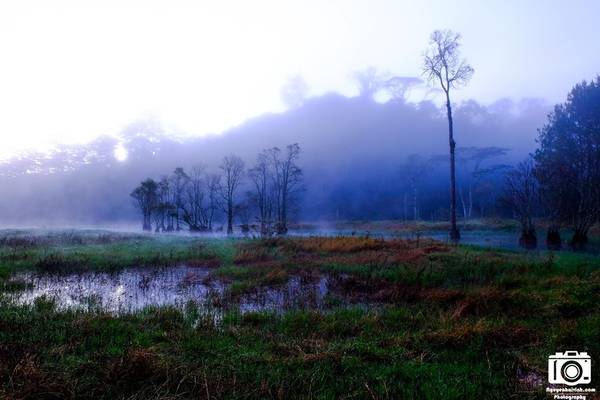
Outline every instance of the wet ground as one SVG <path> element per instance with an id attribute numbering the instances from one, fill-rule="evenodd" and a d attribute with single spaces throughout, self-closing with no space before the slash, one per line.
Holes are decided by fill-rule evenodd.
<path id="1" fill-rule="evenodd" d="M 328 292 L 328 282 L 325 277 L 315 281 L 308 281 L 299 277 L 292 277 L 284 284 L 267 287 L 259 287 L 238 296 L 232 296 L 228 290 L 229 283 L 210 278 L 210 269 L 185 266 L 156 268 L 129 268 L 113 273 L 84 272 L 64 275 L 52 274 L 40 274 L 31 272 L 18 274 L 12 278 L 27 283 L 27 289 L 11 294 L 14 301 L 23 304 L 30 304 L 42 296 L 53 299 L 59 309 L 74 308 L 87 310 L 100 309 L 117 314 L 137 311 L 149 306 L 172 306 L 183 308 L 190 302 L 208 309 L 224 309 L 234 307 L 242 312 L 259 311 L 281 311 L 306 308 L 319 309 L 323 307 L 325 297 Z"/>

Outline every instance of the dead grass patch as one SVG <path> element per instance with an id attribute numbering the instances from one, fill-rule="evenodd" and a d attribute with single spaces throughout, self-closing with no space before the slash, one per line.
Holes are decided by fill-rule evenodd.
<path id="1" fill-rule="evenodd" d="M 236 265 L 253 264 L 270 261 L 272 261 L 276 258 L 272 255 L 270 250 L 262 247 L 258 247 L 246 247 L 238 248 L 235 255 L 233 262 Z"/>
<path id="2" fill-rule="evenodd" d="M 5 399 L 27 399 L 50 398 L 64 398 L 69 396 L 69 392 L 65 383 L 57 376 L 52 376 L 42 369 L 37 359 L 33 354 L 26 353 L 18 362 L 10 373 L 11 388 L 11 395 Z"/>
<path id="3" fill-rule="evenodd" d="M 365 237 L 311 237 L 309 238 L 297 239 L 293 241 L 288 241 L 287 246 L 289 250 L 311 252 L 344 253 L 352 253 L 369 250 L 382 250 L 388 246 L 384 240 L 376 239 Z M 293 246 L 288 246 L 292 242 Z"/>

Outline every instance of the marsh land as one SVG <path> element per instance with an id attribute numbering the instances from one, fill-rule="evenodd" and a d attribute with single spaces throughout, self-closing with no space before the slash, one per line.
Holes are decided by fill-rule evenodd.
<path id="1" fill-rule="evenodd" d="M 298 236 L 271 238 L 216 238 L 188 235 L 152 235 L 93 230 L 8 230 L 0 232 L 0 397 L 9 399 L 40 398 L 140 399 L 219 398 L 361 398 L 384 399 L 413 398 L 545 398 L 547 356 L 565 347 L 600 355 L 600 267 L 597 255 L 571 252 L 527 252 L 468 245 L 454 246 L 419 235 L 413 237 L 367 236 L 353 226 L 354 235 Z M 594 369 L 592 380 L 598 382 L 600 369 Z"/>

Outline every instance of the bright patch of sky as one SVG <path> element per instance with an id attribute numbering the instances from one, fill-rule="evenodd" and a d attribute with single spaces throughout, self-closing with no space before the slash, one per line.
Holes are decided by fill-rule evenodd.
<path id="1" fill-rule="evenodd" d="M 310 96 L 335 91 L 352 96 L 356 90 L 351 78 L 352 72 L 371 66 L 403 76 L 420 76 L 421 56 L 433 29 L 448 28 L 463 33 L 463 52 L 476 71 L 469 86 L 457 93 L 457 100 L 472 98 L 487 104 L 501 98 L 542 97 L 551 102 L 561 102 L 574 83 L 600 73 L 599 25 L 600 1 L 495 0 L 491 1 L 399 1 L 395 0 L 327 1 L 149 1 L 22 0 L 0 3 L 0 158 L 26 148 L 43 148 L 53 143 L 80 143 L 104 134 L 114 135 L 131 121 L 150 115 L 179 131 L 195 135 L 217 133 L 258 114 L 284 110 L 279 93 L 288 76 L 302 75 L 310 88 Z M 116 148 L 116 157 L 127 157 L 124 152 Z"/>

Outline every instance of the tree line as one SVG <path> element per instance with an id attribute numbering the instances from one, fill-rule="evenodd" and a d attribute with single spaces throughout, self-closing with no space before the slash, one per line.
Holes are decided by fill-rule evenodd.
<path id="1" fill-rule="evenodd" d="M 593 224 L 600 221 L 600 75 L 594 81 L 578 83 L 570 92 L 565 103 L 557 105 L 548 117 L 547 123 L 540 129 L 538 138 L 539 148 L 526 160 L 517 165 L 507 176 L 504 200 L 511 208 L 521 223 L 522 230 L 520 242 L 525 247 L 533 248 L 537 246 L 537 238 L 534 222 L 536 217 L 543 217 L 549 221 L 546 238 L 548 248 L 560 248 L 562 244 L 561 229 L 566 228 L 573 232 L 569 242 L 574 249 L 583 248 L 588 242 L 588 233 Z"/>
<path id="2" fill-rule="evenodd" d="M 176 168 L 169 176 L 163 176 L 158 180 L 148 178 L 140 183 L 131 193 L 135 206 L 141 213 L 143 231 L 169 232 L 187 229 L 192 232 L 210 232 L 216 230 L 224 230 L 222 226 L 216 227 L 215 222 L 225 223 L 228 235 L 234 233 L 235 219 L 239 220 L 241 233 L 247 233 L 253 230 L 261 235 L 284 234 L 288 231 L 289 217 L 297 212 L 298 200 L 303 188 L 303 173 L 298 163 L 301 152 L 300 146 L 296 142 L 282 149 L 275 147 L 265 149 L 259 153 L 254 164 L 247 169 L 242 158 L 234 154 L 224 157 L 217 173 L 212 173 L 204 166 L 196 166 L 187 171 L 180 167 Z"/>
<path id="3" fill-rule="evenodd" d="M 460 55 L 460 35 L 444 29 L 433 33 L 423 59 L 423 74 L 444 92 L 448 127 L 448 154 L 425 160 L 422 156 L 412 155 L 401 169 L 410 189 L 401 201 L 406 219 L 410 203 L 414 220 L 422 219 L 419 188 L 432 165 L 441 161 L 449 163 L 449 209 L 432 214 L 432 219 L 438 219 L 440 214 L 451 221 L 450 239 L 456 243 L 461 239 L 457 223 L 457 210 L 460 206 L 464 220 L 471 218 L 476 202 L 481 216 L 495 203 L 503 203 L 521 223 L 520 245 L 530 248 L 537 246 L 535 220 L 541 217 L 549 222 L 546 239 L 548 248 L 560 248 L 562 244 L 561 229 L 570 228 L 573 233 L 569 243 L 576 249 L 586 245 L 591 226 L 600 220 L 600 77 L 589 83 L 585 81 L 575 86 L 564 103 L 556 106 L 538 135 L 539 148 L 530 157 L 513 168 L 500 164 L 483 167 L 483 163 L 506 154 L 507 149 L 496 147 L 458 147 L 454 138 L 454 120 L 450 92 L 468 83 L 475 70 Z M 140 184 L 131 194 L 143 216 L 143 229 L 161 231 L 181 230 L 184 225 L 191 231 L 213 231 L 215 219 L 225 218 L 228 233 L 233 233 L 234 218 L 239 219 L 242 232 L 254 229 L 264 235 L 287 232 L 289 215 L 298 207 L 298 195 L 302 190 L 302 172 L 297 163 L 300 153 L 299 144 L 292 144 L 282 150 L 276 147 L 261 151 L 252 167 L 246 170 L 241 158 L 235 155 L 224 157 L 218 174 L 208 174 L 205 167 L 195 167 L 189 173 L 180 168 L 157 181 L 149 178 Z M 357 76 L 363 96 L 371 96 L 383 81 L 387 86 L 390 81 L 379 77 L 373 69 Z M 505 173 L 507 177 L 499 197 L 494 182 Z M 458 172 L 462 185 L 457 183 L 457 161 L 461 167 Z M 401 82 L 400 88 L 407 91 L 409 86 Z"/>

